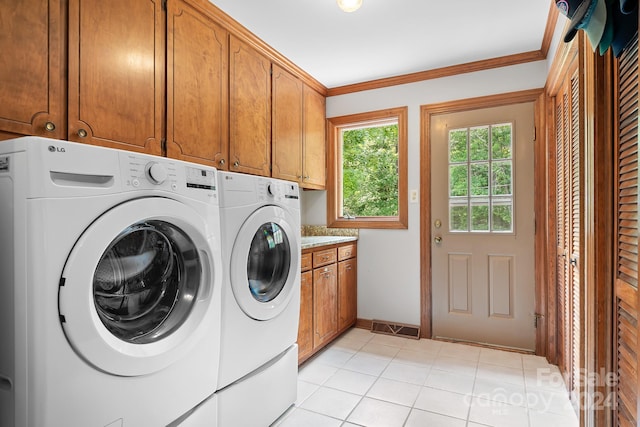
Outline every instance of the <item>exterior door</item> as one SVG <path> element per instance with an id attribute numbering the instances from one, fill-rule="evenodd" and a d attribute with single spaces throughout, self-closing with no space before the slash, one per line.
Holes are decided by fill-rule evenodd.
<path id="1" fill-rule="evenodd" d="M 535 297 L 534 264 L 534 189 L 533 180 L 534 102 L 438 115 L 431 119 L 431 155 L 432 335 L 436 337 L 531 350 L 535 350 L 534 301 Z"/>

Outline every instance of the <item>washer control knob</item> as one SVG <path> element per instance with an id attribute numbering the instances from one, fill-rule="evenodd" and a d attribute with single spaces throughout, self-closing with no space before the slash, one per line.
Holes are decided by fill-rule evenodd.
<path id="1" fill-rule="evenodd" d="M 270 196 L 274 196 L 274 190 L 272 184 L 268 184 L 267 187 L 267 194 Z"/>
<path id="2" fill-rule="evenodd" d="M 155 184 L 162 184 L 166 180 L 168 175 L 165 166 L 159 163 L 155 162 L 151 162 L 146 165 L 146 173 L 150 181 Z"/>

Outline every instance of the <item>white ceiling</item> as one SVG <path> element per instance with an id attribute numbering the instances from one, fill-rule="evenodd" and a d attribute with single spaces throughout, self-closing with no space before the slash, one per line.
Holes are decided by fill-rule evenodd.
<path id="1" fill-rule="evenodd" d="M 542 0 L 364 0 L 361 9 L 348 14 L 339 9 L 335 0 L 209 0 L 214 4 L 320 82 L 329 88 L 514 54 L 540 50 L 551 2 Z"/>

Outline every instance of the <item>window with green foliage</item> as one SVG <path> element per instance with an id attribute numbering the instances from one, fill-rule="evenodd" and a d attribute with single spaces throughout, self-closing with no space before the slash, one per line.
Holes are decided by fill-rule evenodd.
<path id="1" fill-rule="evenodd" d="M 327 119 L 330 127 L 329 136 L 330 147 L 329 151 L 328 210 L 328 225 L 336 227 L 387 228 L 406 228 L 406 107 Z"/>
<path id="2" fill-rule="evenodd" d="M 513 163 L 512 124 L 508 123 L 449 130 L 449 229 L 453 232 L 513 232 Z"/>

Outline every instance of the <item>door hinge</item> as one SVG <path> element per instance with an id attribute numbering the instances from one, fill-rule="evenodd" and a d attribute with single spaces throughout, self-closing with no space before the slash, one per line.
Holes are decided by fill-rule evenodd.
<path id="1" fill-rule="evenodd" d="M 544 315 L 538 313 L 534 313 L 534 328 L 538 328 L 539 319 L 544 318 Z"/>

